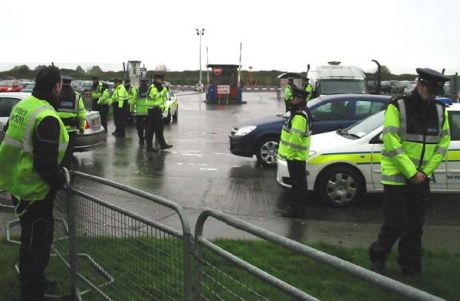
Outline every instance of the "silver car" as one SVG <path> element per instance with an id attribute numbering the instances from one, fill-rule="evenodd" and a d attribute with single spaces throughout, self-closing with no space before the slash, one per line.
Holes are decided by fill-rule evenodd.
<path id="1" fill-rule="evenodd" d="M 90 150 L 98 146 L 104 141 L 105 134 L 101 125 L 99 112 L 95 111 L 87 111 L 86 114 L 85 130 L 83 134 L 77 133 L 76 141 L 74 151 L 79 152 Z M 8 121 L 13 106 L 21 100 L 26 98 L 31 95 L 30 93 L 16 92 L 9 92 L 7 93 L 0 93 L 0 141 L 2 141 L 4 136 L 3 127 Z"/>

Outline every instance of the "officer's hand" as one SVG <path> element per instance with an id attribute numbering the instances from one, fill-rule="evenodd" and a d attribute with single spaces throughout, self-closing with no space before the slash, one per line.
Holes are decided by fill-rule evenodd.
<path id="1" fill-rule="evenodd" d="M 418 171 L 414 176 L 410 179 L 413 184 L 419 184 L 425 181 L 426 181 L 427 177 L 426 176 L 423 172 Z"/>

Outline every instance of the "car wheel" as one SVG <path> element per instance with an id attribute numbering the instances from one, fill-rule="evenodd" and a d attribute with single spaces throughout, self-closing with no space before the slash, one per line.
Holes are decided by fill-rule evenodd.
<path id="1" fill-rule="evenodd" d="M 279 142 L 279 138 L 277 137 L 269 137 L 261 140 L 258 144 L 256 151 L 256 155 L 259 162 L 268 167 L 272 167 L 276 166 L 277 155 Z"/>
<path id="2" fill-rule="evenodd" d="M 167 125 L 168 124 L 171 122 L 171 115 L 169 110 L 168 108 L 168 113 L 167 117 L 163 118 L 163 123 Z"/>
<path id="3" fill-rule="evenodd" d="M 336 166 L 325 170 L 320 175 L 317 182 L 316 189 L 322 201 L 329 205 L 337 207 L 343 207 L 348 206 L 362 198 L 365 192 L 364 185 L 364 180 L 361 174 L 353 168 L 346 166 Z"/>
<path id="4" fill-rule="evenodd" d="M 176 122 L 177 122 L 178 118 L 178 116 L 179 108 L 177 107 L 175 112 L 173 116 L 172 117 L 173 121 Z"/>

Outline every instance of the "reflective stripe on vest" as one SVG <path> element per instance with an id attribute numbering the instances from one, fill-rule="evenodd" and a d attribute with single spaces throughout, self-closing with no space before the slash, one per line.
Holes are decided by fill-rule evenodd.
<path id="1" fill-rule="evenodd" d="M 382 174 L 382 181 L 389 181 L 403 184 L 407 183 L 407 179 L 402 175 L 386 175 Z"/>

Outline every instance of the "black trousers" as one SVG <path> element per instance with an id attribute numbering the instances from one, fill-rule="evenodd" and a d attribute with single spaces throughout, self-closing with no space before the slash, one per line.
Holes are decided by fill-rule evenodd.
<path id="1" fill-rule="evenodd" d="M 402 269 L 408 269 L 412 272 L 421 273 L 421 239 L 423 231 L 423 226 L 425 218 L 425 210 L 430 192 L 429 181 L 417 185 L 411 184 L 402 186 L 390 185 L 384 185 L 383 204 L 384 220 L 377 241 L 371 244 L 369 251 L 371 261 L 378 262 L 384 262 L 387 255 L 398 238 L 399 238 L 399 253 L 398 262 Z"/>
<path id="2" fill-rule="evenodd" d="M 163 131 L 163 122 L 162 111 L 158 106 L 148 110 L 147 126 L 146 135 L 146 143 L 148 147 L 153 147 L 153 138 L 154 134 L 161 147 L 165 146 L 167 144 L 164 138 Z"/>
<path id="3" fill-rule="evenodd" d="M 290 105 L 290 101 L 286 101 L 285 99 L 285 112 L 288 112 L 289 111 L 291 106 Z"/>
<path id="4" fill-rule="evenodd" d="M 148 116 L 136 116 L 136 124 L 139 141 L 144 141 L 146 137 L 147 121 Z"/>
<path id="5" fill-rule="evenodd" d="M 292 188 L 291 187 L 290 201 L 289 199 L 290 204 L 298 213 L 302 214 L 304 213 L 307 200 L 307 189 L 306 166 L 306 162 L 297 160 L 287 160 L 287 164 L 288 170 L 290 176 Z"/>
<path id="6" fill-rule="evenodd" d="M 91 110 L 94 111 L 99 111 L 100 107 L 100 105 L 96 102 L 100 99 L 98 98 L 94 98 L 92 99 Z"/>
<path id="7" fill-rule="evenodd" d="M 107 132 L 107 117 L 109 109 L 109 105 L 105 104 L 101 105 L 99 105 L 98 111 L 99 111 L 101 119 L 101 124 L 106 132 Z"/>
<path id="8" fill-rule="evenodd" d="M 68 133 L 69 135 L 69 141 L 62 163 L 63 166 L 70 170 L 71 166 L 72 159 L 75 143 L 77 131 L 72 131 Z"/>
<path id="9" fill-rule="evenodd" d="M 114 104 L 114 119 L 116 128 L 115 132 L 118 136 L 123 137 L 125 136 L 126 114 L 125 116 L 125 106 L 128 107 L 127 103 L 125 103 L 123 107 L 119 107 L 117 102 L 115 103 Z"/>
<path id="10" fill-rule="evenodd" d="M 24 212 L 19 218 L 21 226 L 21 242 L 19 254 L 19 260 L 21 301 L 44 301 L 45 277 L 44 272 L 49 262 L 50 254 L 50 250 L 53 238 L 54 230 L 53 205 L 55 196 L 55 192 L 50 192 L 45 199 L 36 201 L 31 204 L 26 201 L 21 201 L 19 205 L 18 212 Z"/>

